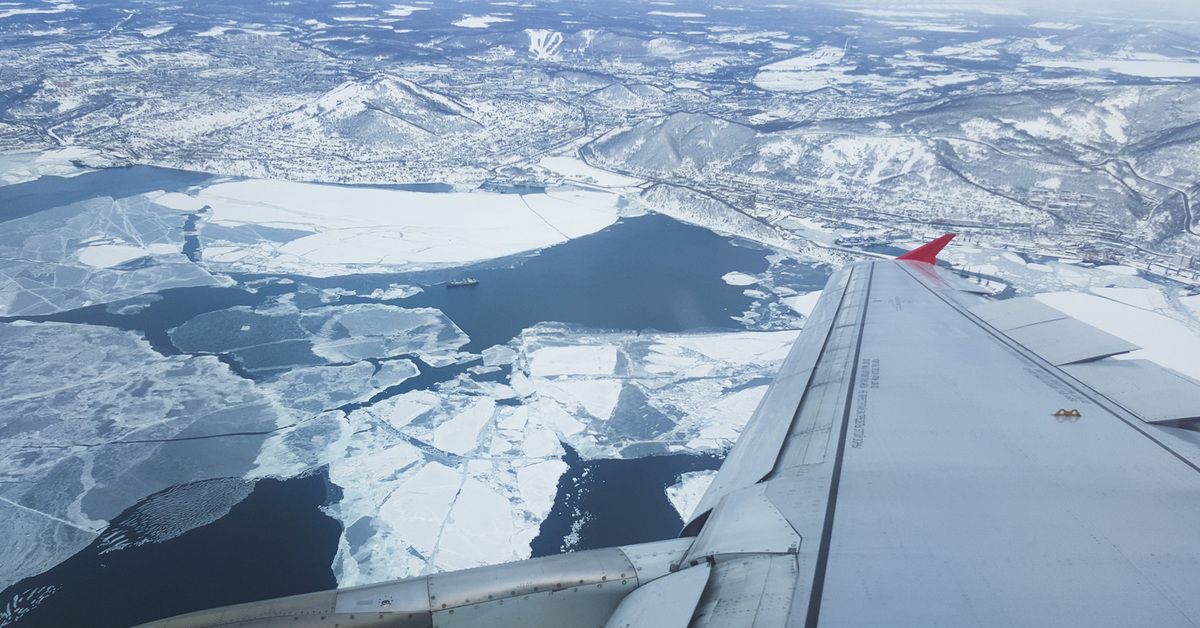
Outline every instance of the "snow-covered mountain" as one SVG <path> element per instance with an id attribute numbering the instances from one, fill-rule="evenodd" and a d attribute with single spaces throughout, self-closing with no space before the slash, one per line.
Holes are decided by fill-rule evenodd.
<path id="1" fill-rule="evenodd" d="M 311 102 L 281 117 L 279 121 L 283 128 L 360 141 L 369 144 L 385 144 L 409 142 L 480 130 L 481 125 L 472 118 L 474 111 L 455 99 L 396 76 L 381 74 L 364 81 L 348 81 Z"/>
<path id="2" fill-rule="evenodd" d="M 758 134 L 751 128 L 704 114 L 677 113 L 639 123 L 631 128 L 611 133 L 586 146 L 583 154 L 595 160 L 598 165 L 655 176 L 715 168 L 752 149 Z"/>

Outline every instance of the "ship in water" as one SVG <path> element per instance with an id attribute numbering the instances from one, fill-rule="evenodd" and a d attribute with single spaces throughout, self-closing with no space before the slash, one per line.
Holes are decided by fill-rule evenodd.
<path id="1" fill-rule="evenodd" d="M 463 287 L 476 285 L 480 282 L 476 279 L 471 277 L 466 277 L 450 281 L 447 285 L 448 288 Z"/>

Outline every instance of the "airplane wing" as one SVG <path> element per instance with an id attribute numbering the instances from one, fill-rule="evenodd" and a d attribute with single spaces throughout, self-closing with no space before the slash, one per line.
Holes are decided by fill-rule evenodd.
<path id="1" fill-rule="evenodd" d="M 205 611 L 145 625 L 156 628 L 215 626 L 396 627 L 512 626 L 606 626 L 610 628 L 1020 625 L 1200 626 L 1200 435 L 1187 427 L 1200 419 L 1200 383 L 1152 363 L 1115 357 L 1137 348 L 1029 298 L 993 302 L 933 262 L 946 237 L 900 258 L 847 266 L 833 275 L 803 332 L 680 538 L 656 543 L 576 553 Z"/>

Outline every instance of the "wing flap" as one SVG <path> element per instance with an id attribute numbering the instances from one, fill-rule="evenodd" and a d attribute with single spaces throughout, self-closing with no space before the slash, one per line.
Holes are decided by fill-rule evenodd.
<path id="1" fill-rule="evenodd" d="M 1140 349 L 1140 347 L 1078 320 L 1070 317 L 1028 325 L 1006 331 L 1006 335 L 1021 344 L 1052 364 L 1058 366 L 1094 360 Z"/>
<path id="2" fill-rule="evenodd" d="M 1067 318 L 1066 314 L 1033 298 L 1025 297 L 986 302 L 969 310 L 993 327 L 1001 331 L 1006 331 L 1038 323 Z"/>
<path id="3" fill-rule="evenodd" d="M 1047 361 L 1057 366 L 1095 360 L 1136 350 L 1141 347 L 1086 324 L 1032 298 L 1018 298 L 991 302 L 971 308 L 971 312 L 989 324 Z"/>
<path id="4" fill-rule="evenodd" d="M 729 554 L 764 553 L 797 553 L 802 540 L 788 521 L 765 494 L 766 484 L 760 483 L 728 494 L 716 507 L 708 525 L 704 527 L 684 561 L 695 562 L 705 558 Z"/>
<path id="5" fill-rule="evenodd" d="M 1200 383 L 1193 380 L 1171 369 L 1163 367 L 1149 360 L 1127 359 L 1123 360 L 1107 360 L 1062 366 L 1064 371 L 1133 413 L 1147 423 L 1174 423 L 1200 420 Z"/>
<path id="6" fill-rule="evenodd" d="M 706 562 L 656 580 L 626 596 L 606 623 L 604 628 L 687 628 L 709 580 L 710 565 Z"/>
<path id="7" fill-rule="evenodd" d="M 696 611 L 691 628 L 754 628 L 778 628 L 787 624 L 789 611 L 792 607 L 799 567 L 797 555 L 785 554 L 781 555 L 742 555 L 719 558 L 714 561 L 709 584 Z"/>

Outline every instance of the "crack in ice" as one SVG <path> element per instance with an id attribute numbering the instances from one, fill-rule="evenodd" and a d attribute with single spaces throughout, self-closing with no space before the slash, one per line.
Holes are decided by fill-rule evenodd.
<path id="1" fill-rule="evenodd" d="M 0 501 L 7 503 L 19 509 L 29 512 L 82 531 L 94 534 L 98 534 L 101 530 L 97 529 L 88 528 L 75 523 L 38 510 L 27 507 L 6 498 L 0 496 Z"/>

